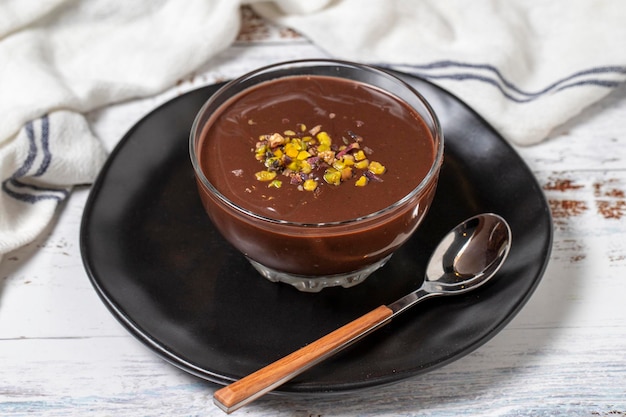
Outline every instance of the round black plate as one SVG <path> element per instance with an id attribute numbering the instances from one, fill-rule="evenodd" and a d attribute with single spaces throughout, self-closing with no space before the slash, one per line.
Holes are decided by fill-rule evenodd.
<path id="1" fill-rule="evenodd" d="M 380 305 L 389 303 L 420 286 L 429 253 L 448 230 L 466 218 L 481 212 L 495 212 L 509 220 L 514 239 L 508 260 L 491 283 L 466 295 L 429 300 L 396 318 L 393 322 L 343 352 L 313 368 L 280 388 L 281 392 L 316 393 L 342 392 L 390 383 L 434 369 L 468 354 L 500 331 L 524 305 L 539 282 L 548 261 L 552 239 L 551 215 L 543 194 L 532 173 L 516 153 L 484 120 L 452 95 L 422 80 L 401 74 L 425 95 L 440 116 L 445 136 L 445 159 L 435 200 L 420 230 L 396 253 L 388 264 L 355 288 L 330 288 L 316 294 L 302 293 L 289 286 L 269 282 L 257 274 L 244 258 L 221 238 L 201 207 L 188 154 L 188 134 L 195 114 L 220 85 L 209 86 L 180 96 L 153 111 L 128 132 L 113 152 L 94 185 L 85 208 L 81 231 L 81 248 L 84 264 L 95 289 L 116 318 L 135 336 L 168 361 L 194 375 L 221 384 L 232 382 L 287 354 Z"/>

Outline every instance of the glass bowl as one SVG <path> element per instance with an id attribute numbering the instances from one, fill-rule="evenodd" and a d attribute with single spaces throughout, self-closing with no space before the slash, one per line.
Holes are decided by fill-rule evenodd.
<path id="1" fill-rule="evenodd" d="M 364 281 L 370 274 L 385 264 L 396 250 L 412 235 L 423 219 L 433 199 L 443 158 L 443 134 L 437 117 L 425 99 L 409 85 L 388 72 L 368 65 L 336 60 L 303 60 L 276 64 L 256 70 L 226 84 L 205 103 L 196 117 L 191 130 L 189 150 L 202 203 L 212 222 L 226 240 L 241 252 L 262 276 L 272 281 L 288 283 L 302 291 L 315 292 L 327 287 L 336 286 L 350 287 Z M 342 217 L 316 220 L 311 218 L 283 217 L 270 211 L 257 210 L 245 204 L 245 193 L 237 196 L 231 193 L 232 186 L 228 185 L 233 176 L 241 177 L 243 170 L 221 169 L 225 155 L 217 156 L 217 151 L 203 149 L 214 139 L 207 139 L 222 115 L 251 91 L 272 82 L 291 83 L 312 79 L 317 80 L 331 78 L 344 84 L 382 92 L 400 103 L 399 107 L 423 124 L 432 153 L 421 179 L 417 178 L 410 187 L 387 204 L 370 212 L 357 212 L 358 204 L 346 203 L 342 210 Z M 359 126 L 369 123 L 385 129 L 391 134 L 384 140 L 393 146 L 396 127 L 386 122 L 384 114 L 398 110 L 386 108 L 375 120 L 353 121 Z M 289 119 L 289 114 L 276 114 L 277 130 L 303 126 Z M 255 183 L 251 173 L 245 172 L 252 182 L 246 189 L 267 189 L 266 183 Z M 250 143 L 247 158 L 254 159 L 255 137 L 245 138 Z M 237 122 L 243 127 L 257 123 L 252 117 L 247 122 L 243 118 Z M 388 181 L 384 175 L 372 178 L 378 181 L 382 178 L 391 190 L 393 182 Z M 290 84 L 286 91 L 297 91 L 301 84 Z M 325 99 L 334 100 L 334 94 L 324 94 Z M 322 116 L 332 119 L 336 114 L 330 113 Z M 347 193 L 351 185 L 341 185 Z M 393 161 L 387 161 L 386 166 L 393 167 Z M 289 126 L 277 126 L 289 121 Z M 325 187 L 336 187 L 329 184 L 321 184 Z M 317 198 L 324 199 L 323 191 Z M 403 165 L 411 165 L 404 160 Z M 256 161 L 263 168 L 262 162 Z"/>

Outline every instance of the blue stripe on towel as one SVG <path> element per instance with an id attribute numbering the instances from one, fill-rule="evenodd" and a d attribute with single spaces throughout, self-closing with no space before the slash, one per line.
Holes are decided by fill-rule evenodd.
<path id="1" fill-rule="evenodd" d="M 50 164 L 52 157 L 49 148 L 49 120 L 48 115 L 44 115 L 41 120 L 42 120 L 41 137 L 42 146 L 42 150 L 44 154 L 44 157 L 40 166 L 34 176 L 40 176 L 44 174 L 47 170 Z"/>
<path id="2" fill-rule="evenodd" d="M 500 71 L 495 66 L 484 64 L 474 64 L 446 60 L 420 65 L 411 65 L 407 64 L 387 66 L 430 80 L 445 79 L 461 81 L 472 80 L 482 82 L 494 86 L 509 100 L 520 103 L 530 102 L 538 99 L 543 96 L 576 87 L 593 86 L 608 88 L 615 88 L 623 81 L 626 74 L 626 66 L 609 66 L 593 67 L 579 71 L 550 83 L 545 87 L 536 91 L 525 91 L 504 77 Z M 606 76 L 619 76 L 620 79 L 607 79 Z"/>
<path id="3" fill-rule="evenodd" d="M 12 197 L 23 202 L 34 203 L 43 200 L 56 200 L 60 202 L 68 196 L 69 192 L 63 189 L 45 188 L 23 183 L 15 179 L 10 179 L 2 182 L 2 187 L 3 191 Z M 19 192 L 15 190 L 15 188 L 26 189 L 26 192 Z M 33 191 L 29 193 L 27 190 Z"/>
<path id="4" fill-rule="evenodd" d="M 37 138 L 34 127 L 34 123 L 30 121 L 24 127 L 28 140 L 28 153 L 21 166 L 7 179 L 2 182 L 2 190 L 11 197 L 24 202 L 33 203 L 43 200 L 54 200 L 61 201 L 65 199 L 69 194 L 68 190 L 49 187 L 43 187 L 21 181 L 22 178 L 27 177 L 28 172 L 31 170 L 38 155 Z M 43 159 L 33 176 L 42 176 L 48 169 L 52 160 L 52 155 L 49 148 L 50 126 L 48 114 L 41 118 L 41 149 L 43 153 Z"/>
<path id="5" fill-rule="evenodd" d="M 32 122 L 28 122 L 25 126 L 25 130 L 27 134 L 29 147 L 27 156 L 22 165 L 10 178 L 17 178 L 25 176 L 31 168 L 34 162 L 37 155 L 37 147 L 35 141 L 35 136 L 33 124 Z"/>

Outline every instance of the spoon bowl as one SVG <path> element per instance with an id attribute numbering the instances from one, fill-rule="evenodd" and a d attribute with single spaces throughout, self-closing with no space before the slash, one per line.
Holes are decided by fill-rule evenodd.
<path id="1" fill-rule="evenodd" d="M 383 305 L 281 359 L 215 392 L 214 403 L 225 412 L 230 413 L 288 381 L 318 363 L 340 351 L 389 322 L 394 317 L 427 298 L 444 295 L 455 295 L 464 293 L 483 285 L 496 274 L 507 257 L 511 243 L 511 231 L 507 222 L 497 214 L 487 213 L 472 217 L 459 224 L 442 239 L 430 258 L 422 285 L 417 289 L 389 305 Z"/>
<path id="2" fill-rule="evenodd" d="M 456 294 L 474 289 L 488 281 L 499 269 L 507 255 L 510 247 L 511 237 L 510 227 L 504 219 L 494 214 L 482 214 L 468 219 L 456 227 L 445 236 L 432 254 L 426 270 L 425 282 L 431 291 L 435 292 L 437 287 L 441 291 Z"/>

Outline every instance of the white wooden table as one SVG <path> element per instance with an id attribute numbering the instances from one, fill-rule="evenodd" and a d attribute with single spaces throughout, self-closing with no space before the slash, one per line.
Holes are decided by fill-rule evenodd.
<path id="1" fill-rule="evenodd" d="M 519 315 L 491 341 L 463 359 L 435 371 L 388 387 L 334 398 L 296 398 L 268 395 L 236 413 L 253 416 L 458 416 L 626 416 L 626 85 L 582 114 L 541 145 L 517 149 L 542 184 L 553 211 L 555 234 L 550 264 L 538 289 Z M 78 187 L 59 210 L 57 219 L 39 240 L 6 256 L 0 266 L 0 416 L 222 416 L 222 412 L 211 403 L 215 385 L 194 378 L 164 362 L 128 333 L 105 308 L 92 287 L 83 268 L 79 248 L 79 226 L 89 187 Z M 249 16 L 238 41 L 196 73 L 160 96 L 114 106 L 89 115 L 95 130 L 110 149 L 137 120 L 158 105 L 181 93 L 237 75 L 264 64 L 285 59 L 325 56 L 322 52 L 290 31 L 268 26 Z"/>

